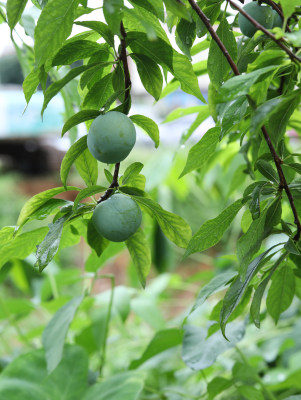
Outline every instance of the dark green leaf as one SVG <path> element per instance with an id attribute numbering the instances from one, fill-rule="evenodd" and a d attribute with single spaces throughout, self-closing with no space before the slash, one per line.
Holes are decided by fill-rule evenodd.
<path id="1" fill-rule="evenodd" d="M 188 9 L 181 1 L 167 0 L 163 0 L 165 5 L 167 9 L 168 10 L 174 14 L 175 16 L 186 19 L 186 20 L 191 21 L 191 18 L 190 13 Z"/>
<path id="2" fill-rule="evenodd" d="M 109 243 L 110 242 L 97 232 L 96 230 L 93 222 L 91 218 L 88 223 L 87 236 L 87 242 L 91 248 L 95 251 L 98 257 L 100 257 L 104 250 L 108 247 Z"/>
<path id="3" fill-rule="evenodd" d="M 179 345 L 182 343 L 183 335 L 183 330 L 175 328 L 163 330 L 156 333 L 140 358 L 131 362 L 129 369 L 135 369 L 151 358 L 159 354 L 164 351 Z"/>
<path id="4" fill-rule="evenodd" d="M 155 99 L 155 100 L 159 100 L 162 90 L 163 83 L 163 79 L 161 71 L 157 64 L 153 60 L 146 56 L 142 54 L 131 53 L 131 58 L 135 61 L 140 79 L 143 85 L 147 92 L 151 94 Z"/>
<path id="5" fill-rule="evenodd" d="M 79 1 L 77 0 L 70 0 L 66 2 L 59 0 L 51 0 L 44 8 L 38 20 L 35 30 L 34 43 L 35 55 L 38 67 L 43 64 L 54 54 L 64 41 L 71 33 L 74 20 L 76 16 L 76 11 Z"/>
<path id="6" fill-rule="evenodd" d="M 220 132 L 220 128 L 210 128 L 205 134 L 198 143 L 193 146 L 189 151 L 188 156 L 185 167 L 179 177 L 180 178 L 190 172 L 203 167 L 209 161 L 210 157 L 214 154 L 217 144 L 219 140 Z"/>
<path id="7" fill-rule="evenodd" d="M 248 105 L 248 101 L 246 99 L 244 95 L 226 104 L 221 115 L 219 116 L 221 127 L 221 138 L 227 133 L 237 124 L 241 122 L 247 110 Z"/>
<path id="8" fill-rule="evenodd" d="M 65 339 L 70 325 L 74 317 L 77 310 L 83 299 L 83 296 L 79 296 L 74 298 L 57 311 L 46 327 L 43 333 L 42 340 L 43 346 L 45 350 L 45 354 L 47 365 L 47 369 L 49 374 L 56 368 L 62 359 Z"/>
<path id="9" fill-rule="evenodd" d="M 275 183 L 279 183 L 279 177 L 277 173 L 271 165 L 271 164 L 264 160 L 261 159 L 256 162 L 256 166 L 257 168 L 263 176 L 264 176 L 269 180 Z"/>
<path id="10" fill-rule="evenodd" d="M 146 282 L 146 278 L 150 272 L 151 262 L 151 254 L 149 246 L 143 231 L 140 227 L 129 239 L 125 242 L 138 273 L 139 279 L 141 284 L 145 289 Z"/>
<path id="11" fill-rule="evenodd" d="M 58 211 L 58 208 L 63 206 L 67 206 L 73 203 L 71 202 L 66 200 L 60 199 L 50 199 L 35 211 L 30 217 L 30 219 L 33 219 L 42 220 L 51 215 L 56 211 Z"/>
<path id="12" fill-rule="evenodd" d="M 226 80 L 227 76 L 231 70 L 231 67 L 222 51 L 213 39 L 210 44 L 210 47 L 208 59 L 208 73 L 211 81 L 214 86 L 219 89 L 223 82 Z M 237 55 L 237 46 L 236 41 L 230 26 L 228 23 L 226 18 L 223 18 L 216 32 L 220 38 L 234 62 L 236 61 Z"/>
<path id="13" fill-rule="evenodd" d="M 39 83 L 39 70 L 33 69 L 26 77 L 24 81 L 23 82 L 23 90 L 25 98 L 28 104 L 32 96 L 36 91 L 38 87 Z"/>
<path id="14" fill-rule="evenodd" d="M 87 135 L 85 135 L 72 145 L 67 152 L 64 157 L 61 164 L 60 173 L 61 180 L 66 189 L 66 182 L 70 169 L 72 165 L 79 156 L 86 150 L 87 146 Z"/>
<path id="15" fill-rule="evenodd" d="M 213 400 L 216 396 L 231 387 L 232 387 L 233 383 L 231 380 L 221 377 L 218 376 L 214 378 L 208 383 L 207 389 L 209 397 L 209 400 Z"/>
<path id="16" fill-rule="evenodd" d="M 96 194 L 98 194 L 105 191 L 106 189 L 105 187 L 96 185 L 95 186 L 91 186 L 87 188 L 81 190 L 75 199 L 74 204 L 74 208 L 75 210 L 78 206 L 81 200 L 86 199 L 84 198 L 90 197 Z"/>
<path id="17" fill-rule="evenodd" d="M 151 119 L 145 116 L 141 115 L 131 115 L 130 118 L 134 124 L 138 125 L 141 128 L 145 131 L 154 142 L 156 149 L 159 145 L 159 129 L 157 124 Z"/>
<path id="18" fill-rule="evenodd" d="M 77 22 L 74 24 L 78 25 L 91 29 L 100 34 L 104 39 L 110 46 L 110 47 L 114 48 L 114 36 L 107 25 L 105 23 L 98 21 L 85 21 L 81 22 Z"/>
<path id="19" fill-rule="evenodd" d="M 224 233 L 231 223 L 244 204 L 244 200 L 239 199 L 228 207 L 217 217 L 213 219 L 206 221 L 201 227 L 193 236 L 189 243 L 184 257 L 186 257 L 193 253 L 203 251 L 213 246 L 219 242 L 222 237 Z"/>
<path id="20" fill-rule="evenodd" d="M 175 36 L 177 44 L 184 54 L 190 58 L 191 60 L 190 50 L 196 37 L 196 25 L 194 21 L 190 22 L 184 19 L 180 19 L 180 20 L 177 25 L 175 33 Z"/>
<path id="21" fill-rule="evenodd" d="M 294 297 L 296 284 L 295 276 L 292 270 L 289 265 L 284 265 L 284 266 L 276 270 L 273 276 L 271 286 L 268 292 L 267 299 L 266 303 L 268 312 L 272 317 L 276 323 L 277 323 L 282 312 L 288 309 Z"/>
<path id="22" fill-rule="evenodd" d="M 101 45 L 95 42 L 88 40 L 77 40 L 63 46 L 56 54 L 52 61 L 52 66 L 69 65 L 78 60 L 84 59 L 91 56 L 102 49 Z"/>
<path id="23" fill-rule="evenodd" d="M 164 22 L 164 12 L 163 1 L 161 0 L 130 0 L 130 3 L 143 8 L 148 11 L 152 13 L 156 16 L 163 22 Z"/>
<path id="24" fill-rule="evenodd" d="M 135 162 L 127 167 L 122 177 L 122 184 L 125 185 L 129 182 L 140 173 L 143 167 L 143 164 L 139 162 Z"/>
<path id="25" fill-rule="evenodd" d="M 92 186 L 96 184 L 97 183 L 98 175 L 98 167 L 97 160 L 93 157 L 88 148 L 87 148 L 76 158 L 75 163 L 76 168 L 82 178 L 86 184 L 88 186 Z"/>
<path id="26" fill-rule="evenodd" d="M 132 196 L 138 203 L 147 208 L 156 219 L 166 237 L 168 238 L 178 246 L 185 248 L 187 245 L 191 237 L 191 230 L 188 224 L 179 216 L 169 212 L 163 209 L 160 205 L 156 203 L 152 200 L 144 197 Z"/>
<path id="27" fill-rule="evenodd" d="M 94 119 L 101 114 L 98 110 L 82 110 L 77 113 L 67 120 L 67 121 L 64 125 L 62 131 L 62 136 L 68 131 L 75 126 L 81 123 L 89 120 Z"/>
<path id="28" fill-rule="evenodd" d="M 18 23 L 24 10 L 28 0 L 7 0 L 6 8 L 7 12 L 7 16 L 8 24 L 11 30 L 12 31 L 17 23 Z"/>

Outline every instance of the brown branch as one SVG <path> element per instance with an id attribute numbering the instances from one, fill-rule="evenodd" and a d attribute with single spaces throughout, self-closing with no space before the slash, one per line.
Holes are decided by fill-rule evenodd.
<path id="1" fill-rule="evenodd" d="M 121 42 L 119 58 L 123 63 L 125 83 L 125 97 L 124 102 L 128 101 L 130 94 L 131 82 L 128 64 L 127 60 L 126 43 L 126 33 L 123 24 L 121 20 L 120 27 L 121 37 L 120 42 Z M 115 164 L 114 174 L 112 182 L 109 187 L 106 191 L 103 196 L 101 196 L 97 203 L 100 203 L 106 200 L 113 194 L 115 189 L 119 186 L 118 179 L 119 170 L 120 166 L 120 162 Z"/>
<path id="2" fill-rule="evenodd" d="M 294 235 L 294 240 L 299 241 L 301 234 L 301 225 L 295 205 L 294 200 L 289 188 L 281 166 L 282 162 L 276 151 L 269 135 L 264 125 L 261 127 L 262 133 L 272 155 L 278 174 L 280 182 L 279 185 L 279 190 L 285 190 L 294 216 L 294 222 L 297 227 L 297 232 L 295 236 Z M 234 62 L 221 40 L 214 30 L 209 20 L 194 0 L 188 0 L 191 6 L 196 12 L 209 31 L 213 39 L 218 45 L 228 61 L 235 75 L 240 75 L 240 73 L 237 66 Z M 232 0 L 227 0 L 230 1 L 232 4 Z"/>
<path id="3" fill-rule="evenodd" d="M 257 30 L 261 30 L 263 32 L 271 39 L 282 49 L 288 54 L 292 61 L 296 60 L 301 63 L 301 58 L 300 58 L 295 54 L 287 47 L 285 45 L 282 40 L 278 39 L 268 30 L 260 24 L 239 6 L 235 4 L 232 0 L 226 0 L 237 10 L 254 25 L 257 29 Z"/>

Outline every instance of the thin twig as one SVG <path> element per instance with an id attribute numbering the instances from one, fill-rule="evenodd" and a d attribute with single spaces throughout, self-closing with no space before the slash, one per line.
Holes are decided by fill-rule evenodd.
<path id="1" fill-rule="evenodd" d="M 121 42 L 119 58 L 122 62 L 124 71 L 125 95 L 124 102 L 126 103 L 129 99 L 130 94 L 131 82 L 128 64 L 127 60 L 126 45 L 126 31 L 121 20 L 120 27 L 121 37 L 120 42 Z M 97 203 L 100 203 L 106 200 L 113 194 L 115 189 L 119 186 L 118 180 L 118 176 L 120 165 L 120 163 L 116 163 L 112 182 L 109 187 L 106 191 L 103 196 L 101 196 Z"/>
<path id="2" fill-rule="evenodd" d="M 269 135 L 264 125 L 261 129 L 265 140 L 273 157 L 274 163 L 277 169 L 278 174 L 280 182 L 279 185 L 279 190 L 285 190 L 294 216 L 294 222 L 297 227 L 297 232 L 295 236 L 294 235 L 294 240 L 299 241 L 301 234 L 301 225 L 299 217 L 295 206 L 294 201 L 292 194 L 290 190 L 281 166 L 282 162 L 276 151 Z M 194 0 L 188 0 L 191 6 L 196 12 L 209 31 L 213 39 L 218 45 L 228 61 L 235 75 L 240 75 L 240 73 L 237 66 L 234 62 L 218 35 L 214 30 L 209 20 Z M 232 4 L 232 0 L 228 0 L 231 4 Z"/>
<path id="3" fill-rule="evenodd" d="M 301 58 L 300 58 L 295 54 L 284 44 L 282 40 L 278 39 L 268 30 L 260 24 L 245 11 L 241 7 L 237 5 L 231 0 L 226 0 L 237 10 L 254 25 L 257 29 L 257 30 L 261 30 L 263 32 L 271 39 L 282 49 L 288 54 L 291 59 L 292 60 L 296 60 L 301 63 Z"/>

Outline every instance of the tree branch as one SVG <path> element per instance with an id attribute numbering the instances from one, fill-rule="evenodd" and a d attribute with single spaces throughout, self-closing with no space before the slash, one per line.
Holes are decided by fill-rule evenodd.
<path id="1" fill-rule="evenodd" d="M 253 18 L 248 14 L 239 6 L 235 4 L 232 0 L 226 0 L 237 10 L 254 25 L 257 29 L 262 31 L 263 32 L 271 39 L 282 49 L 288 54 L 292 61 L 296 60 L 297 61 L 301 63 L 301 58 L 300 58 L 295 54 L 287 47 L 285 45 L 280 39 L 276 39 L 275 35 L 274 35 L 268 30 L 260 24 Z"/>
<path id="2" fill-rule="evenodd" d="M 121 20 L 120 27 L 121 37 L 120 42 L 121 42 L 119 58 L 122 62 L 124 71 L 125 87 L 125 95 L 124 102 L 129 101 L 131 82 L 128 64 L 127 60 L 126 45 L 126 33 L 123 24 Z M 114 174 L 112 182 L 109 187 L 106 191 L 103 196 L 101 196 L 97 203 L 100 203 L 108 199 L 113 193 L 115 189 L 119 186 L 118 179 L 119 170 L 120 166 L 120 162 L 115 164 Z"/>
<path id="3" fill-rule="evenodd" d="M 299 241 L 301 234 L 301 225 L 295 205 L 293 197 L 291 192 L 289 188 L 284 174 L 281 166 L 282 162 L 276 151 L 269 135 L 264 125 L 261 127 L 262 133 L 271 153 L 278 173 L 279 179 L 279 190 L 285 190 L 294 216 L 294 222 L 297 227 L 297 232 L 295 236 L 294 235 L 294 240 Z M 194 0 L 188 0 L 191 6 L 195 11 L 201 20 L 205 25 L 210 33 L 212 37 L 220 48 L 224 55 L 228 61 L 235 75 L 240 75 L 240 73 L 237 66 L 234 62 L 221 40 L 217 34 L 214 30 L 209 20 Z M 231 4 L 232 4 L 232 0 L 228 0 Z M 235 6 L 239 9 L 241 7 Z"/>

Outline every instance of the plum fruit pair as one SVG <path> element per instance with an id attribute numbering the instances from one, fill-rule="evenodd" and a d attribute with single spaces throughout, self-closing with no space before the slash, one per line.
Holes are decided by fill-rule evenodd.
<path id="1" fill-rule="evenodd" d="M 281 18 L 277 12 L 268 6 L 259 5 L 257 2 L 247 3 L 243 8 L 243 10 L 260 24 L 267 29 L 271 29 L 275 27 L 282 27 L 283 22 Z M 244 35 L 249 37 L 253 37 L 257 30 L 257 29 L 246 17 L 239 13 L 238 19 L 238 23 L 241 31 Z"/>
<path id="2" fill-rule="evenodd" d="M 136 139 L 136 133 L 134 125 L 128 116 L 122 113 L 116 111 L 112 111 L 99 116 L 92 122 L 88 135 L 87 143 L 89 150 L 93 156 L 99 161 L 110 164 L 118 163 L 125 159 L 131 151 L 134 146 Z M 118 193 L 111 196 L 106 200 L 98 204 L 95 209 L 93 215 L 92 220 L 96 229 L 99 233 L 110 241 L 119 242 L 127 240 L 139 228 L 142 218 L 142 214 L 137 202 L 125 195 Z"/>

